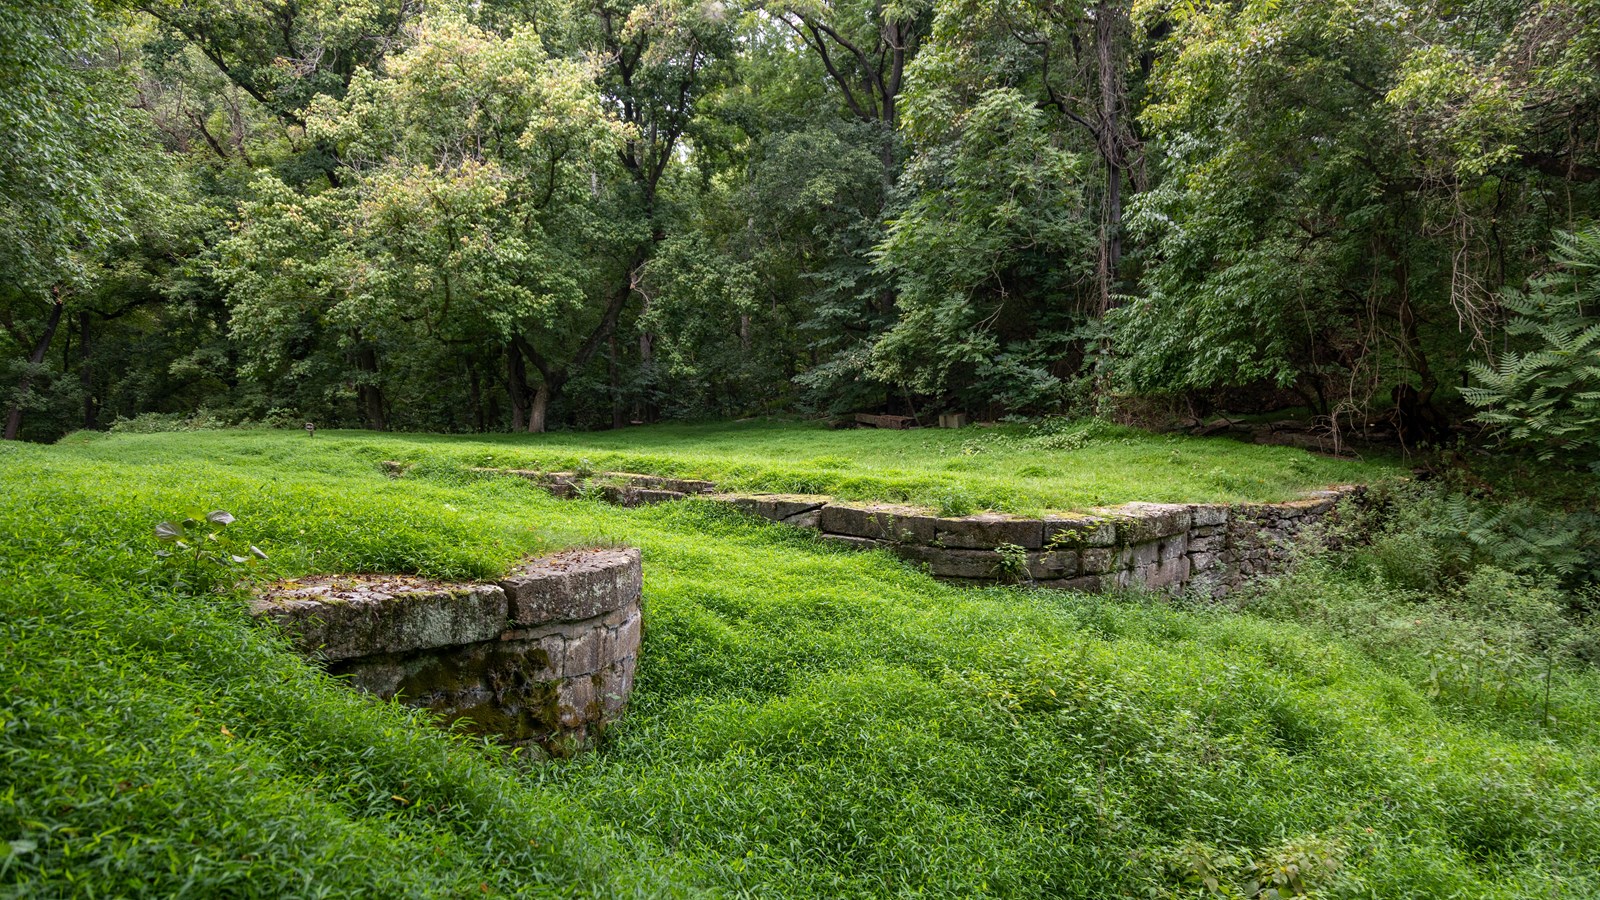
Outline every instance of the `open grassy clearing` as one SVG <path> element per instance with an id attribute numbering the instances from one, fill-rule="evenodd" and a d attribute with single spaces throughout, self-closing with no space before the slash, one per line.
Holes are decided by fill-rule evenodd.
<path id="1" fill-rule="evenodd" d="M 1552 725 L 1542 723 L 1538 684 L 1491 692 L 1429 691 L 1427 648 L 1465 626 L 1375 582 L 1363 567 L 1317 568 L 1266 593 L 1254 614 L 1120 598 L 942 586 L 884 554 L 837 551 L 799 533 L 694 502 L 637 510 L 554 500 L 520 480 L 471 477 L 454 463 L 539 443 L 259 432 L 76 438 L 55 447 L 0 447 L 0 839 L 13 842 L 0 867 L 0 890 L 27 896 L 82 894 L 321 896 L 606 895 L 1098 897 L 1198 891 L 1203 868 L 1238 886 L 1298 857 L 1326 896 L 1447 897 L 1591 896 L 1600 890 L 1600 681 L 1591 669 L 1564 666 L 1552 681 Z M 399 707 L 368 703 L 294 657 L 244 618 L 240 596 L 189 590 L 152 559 L 151 524 L 179 512 L 226 507 L 283 572 L 382 570 L 452 578 L 492 576 L 522 554 L 576 543 L 627 542 L 645 550 L 647 634 L 631 712 L 603 752 L 522 775 L 488 751 L 448 739 Z M 392 482 L 375 465 L 384 457 L 444 460 Z"/>
<path id="2" fill-rule="evenodd" d="M 1372 482 L 1402 471 L 1386 460 L 1363 462 L 1326 458 L 1291 448 L 1247 444 L 1232 440 L 1154 434 L 1093 421 L 1074 423 L 1063 420 L 1045 425 L 899 431 L 867 429 L 831 430 L 817 423 L 752 422 L 708 425 L 657 425 L 617 431 L 459 437 L 388 437 L 367 432 L 319 433 L 315 440 L 354 441 L 360 452 L 433 465 L 526 467 L 553 470 L 615 470 L 703 478 L 717 482 L 723 489 L 828 494 L 845 499 L 909 502 L 950 511 L 993 509 L 1023 513 L 1075 509 L 1133 501 L 1170 502 L 1282 501 L 1330 484 Z M 233 432 L 199 433 L 187 444 L 196 453 L 265 452 Z"/>

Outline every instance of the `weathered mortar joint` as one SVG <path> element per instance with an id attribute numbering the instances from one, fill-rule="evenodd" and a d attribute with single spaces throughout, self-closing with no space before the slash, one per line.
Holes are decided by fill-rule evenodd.
<path id="1" fill-rule="evenodd" d="M 497 584 L 447 584 L 403 575 L 322 576 L 272 585 L 252 600 L 251 615 L 280 625 L 296 649 L 369 694 L 429 709 L 467 731 L 558 757 L 590 745 L 622 713 L 633 682 L 642 635 L 642 566 L 637 549 L 572 550 L 524 563 Z"/>

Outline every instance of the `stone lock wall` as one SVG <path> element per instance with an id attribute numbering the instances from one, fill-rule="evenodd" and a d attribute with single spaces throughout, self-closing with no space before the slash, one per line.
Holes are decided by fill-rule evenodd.
<path id="1" fill-rule="evenodd" d="M 252 615 L 281 625 L 300 653 L 318 659 L 363 691 L 429 709 L 470 732 L 495 736 L 506 743 L 563 756 L 591 743 L 601 729 L 621 716 L 632 686 L 641 640 L 642 566 L 637 549 L 573 550 L 528 562 L 495 584 L 445 584 L 402 576 L 323 576 L 274 585 L 254 598 Z"/>
<path id="2" fill-rule="evenodd" d="M 764 518 L 817 529 L 824 539 L 854 547 L 887 549 L 944 579 L 979 582 L 1013 578 L 1052 587 L 1088 591 L 1135 587 L 1221 597 L 1248 578 L 1282 571 L 1290 560 L 1296 540 L 1305 528 L 1335 514 L 1339 500 L 1361 494 L 1361 487 L 1339 487 L 1290 503 L 1221 505 L 1132 503 L 1082 514 L 1033 518 L 998 514 L 943 518 L 925 510 L 895 505 L 838 503 L 827 498 L 779 495 L 718 497 Z M 1011 562 L 1001 548 L 1008 547 Z"/>
<path id="3" fill-rule="evenodd" d="M 990 582 L 1018 576 L 1040 585 L 1087 591 L 1137 587 L 1175 592 L 1191 591 L 1218 599 L 1249 578 L 1284 571 L 1298 537 L 1307 527 L 1336 514 L 1338 501 L 1363 495 L 1363 486 L 1337 486 L 1291 502 L 1268 504 L 1169 504 L 1133 503 L 1076 514 L 1025 517 L 994 513 L 944 518 L 931 511 L 902 505 L 844 502 L 822 495 L 717 493 L 713 482 L 612 472 L 585 478 L 574 473 L 479 469 L 486 473 L 524 477 L 565 499 L 580 496 L 587 484 L 610 502 L 631 506 L 696 497 L 729 505 L 773 521 L 815 530 L 826 540 L 852 547 L 888 550 L 946 580 Z M 1017 573 L 998 548 L 1008 545 L 1026 573 Z"/>

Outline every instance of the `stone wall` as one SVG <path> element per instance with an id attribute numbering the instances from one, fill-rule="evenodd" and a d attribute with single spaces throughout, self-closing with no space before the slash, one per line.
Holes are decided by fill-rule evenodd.
<path id="1" fill-rule="evenodd" d="M 469 732 L 492 735 L 507 743 L 563 756 L 591 743 L 602 729 L 621 715 L 632 686 L 641 640 L 642 566 L 637 549 L 572 550 L 531 561 L 494 584 L 447 584 L 403 576 L 322 576 L 272 585 L 253 600 L 252 615 L 280 624 L 300 653 L 324 662 L 331 673 L 347 677 L 353 686 L 378 696 L 429 709 Z"/>
<path id="2" fill-rule="evenodd" d="M 1337 514 L 1338 501 L 1363 495 L 1362 486 L 1338 486 L 1313 493 L 1303 500 L 1271 504 L 1169 504 L 1133 503 L 1076 514 L 1025 517 L 994 513 L 949 518 L 912 506 L 837 501 L 822 495 L 716 493 L 712 482 L 612 472 L 583 477 L 574 473 L 479 469 L 483 472 L 527 478 L 565 499 L 591 493 L 627 507 L 694 497 L 729 505 L 776 522 L 816 530 L 826 540 L 855 548 L 888 550 L 944 579 L 978 582 L 1020 580 L 1063 589 L 1094 591 L 1131 587 L 1200 594 L 1219 599 L 1248 578 L 1284 571 L 1298 536 L 1308 526 Z"/>

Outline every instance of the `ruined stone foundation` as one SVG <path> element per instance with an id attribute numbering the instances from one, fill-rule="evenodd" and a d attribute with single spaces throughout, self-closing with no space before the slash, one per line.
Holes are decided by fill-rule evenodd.
<path id="1" fill-rule="evenodd" d="M 528 562 L 495 584 L 447 584 L 404 576 L 323 576 L 276 584 L 256 596 L 251 614 L 281 626 L 301 653 L 318 660 L 362 691 L 431 710 L 453 726 L 545 754 L 563 756 L 588 745 L 622 713 L 633 682 L 641 638 L 642 567 L 637 549 L 572 550 Z"/>

